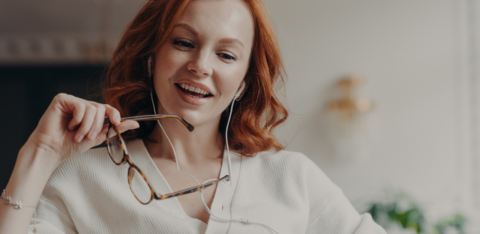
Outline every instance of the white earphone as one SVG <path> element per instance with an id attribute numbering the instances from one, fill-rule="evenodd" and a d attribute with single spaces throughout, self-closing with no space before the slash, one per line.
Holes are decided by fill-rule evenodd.
<path id="1" fill-rule="evenodd" d="M 242 93 L 242 92 L 245 88 L 245 81 L 242 81 L 242 82 L 241 86 L 239 90 L 235 95 L 234 99 L 237 101 L 241 100 L 239 98 Z"/>

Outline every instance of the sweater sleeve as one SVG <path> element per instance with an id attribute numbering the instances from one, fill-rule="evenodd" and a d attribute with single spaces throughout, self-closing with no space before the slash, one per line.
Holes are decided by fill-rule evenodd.
<path id="1" fill-rule="evenodd" d="M 354 208 L 343 193 L 341 189 L 332 182 L 328 178 L 315 163 L 308 159 L 308 161 L 305 172 L 309 203 L 310 207 L 309 218 L 306 233 L 311 234 L 317 233 L 340 234 L 386 234 L 382 227 L 374 222 L 370 214 L 366 214 L 360 215 Z M 328 195 L 324 196 L 326 192 Z"/>
<path id="2" fill-rule="evenodd" d="M 72 220 L 70 216 L 65 212 L 60 209 L 50 202 L 42 198 L 37 205 L 36 216 L 35 218 L 32 218 L 31 224 L 29 230 L 29 234 L 34 234 L 33 230 L 36 229 L 36 234 L 71 234 L 78 233 Z"/>

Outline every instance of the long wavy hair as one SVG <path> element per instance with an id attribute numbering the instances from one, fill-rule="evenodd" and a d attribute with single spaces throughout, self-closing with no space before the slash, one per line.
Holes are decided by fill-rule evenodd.
<path id="1" fill-rule="evenodd" d="M 279 81 L 283 83 L 285 73 L 278 46 L 274 33 L 268 19 L 269 12 L 261 0 L 244 0 L 254 19 L 254 40 L 249 68 L 245 77 L 246 90 L 241 100 L 234 105 L 228 137 L 229 144 L 232 150 L 242 155 L 253 156 L 258 152 L 271 149 L 280 150 L 285 148 L 275 137 L 272 132 L 274 128 L 286 120 L 288 113 L 275 94 L 274 88 Z M 150 98 L 150 93 L 153 88 L 153 82 L 148 73 L 147 61 L 149 56 L 155 53 L 168 36 L 178 19 L 190 0 L 149 0 L 136 16 L 127 28 L 114 54 L 104 82 L 103 95 L 106 102 L 120 111 L 122 116 L 153 114 L 153 109 Z M 140 122 L 140 129 L 125 132 L 122 136 L 127 140 L 148 138 L 154 127 L 155 121 Z M 224 135 L 230 108 L 227 107 L 222 114 L 219 126 L 220 134 Z M 154 99 L 158 100 L 155 94 Z"/>

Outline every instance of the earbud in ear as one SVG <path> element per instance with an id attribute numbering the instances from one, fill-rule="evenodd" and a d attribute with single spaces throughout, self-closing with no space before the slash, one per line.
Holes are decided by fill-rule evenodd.
<path id="1" fill-rule="evenodd" d="M 245 87 L 245 81 L 242 81 L 242 84 L 239 90 L 235 95 L 235 97 L 234 97 L 236 101 L 239 101 L 239 99 L 238 99 L 241 94 L 243 91 Z"/>
<path id="2" fill-rule="evenodd" d="M 148 76 L 151 77 L 152 75 L 151 68 L 152 60 L 152 56 L 149 56 L 147 63 L 148 69 Z"/>

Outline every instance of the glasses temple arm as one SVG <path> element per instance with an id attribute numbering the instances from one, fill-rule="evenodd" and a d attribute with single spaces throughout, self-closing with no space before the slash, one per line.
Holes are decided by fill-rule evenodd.
<path id="1" fill-rule="evenodd" d="M 141 121 L 146 121 L 158 119 L 167 118 L 173 118 L 178 119 L 191 133 L 194 129 L 194 126 L 192 125 L 182 118 L 176 115 L 164 114 L 159 114 L 155 115 L 145 115 L 135 116 L 125 117 L 121 118 L 121 122 L 128 120 Z M 106 120 L 105 121 L 104 124 L 110 123 L 110 121 L 108 117 L 104 119 Z"/>
<path id="2" fill-rule="evenodd" d="M 171 193 L 165 194 L 161 194 L 159 197 L 156 193 L 155 195 L 155 199 L 160 200 L 166 199 L 178 196 L 195 192 L 200 191 L 224 180 L 229 181 L 230 178 L 229 175 L 227 175 L 222 178 L 218 180 L 208 183 L 197 186 L 192 187 L 182 190 Z"/>

